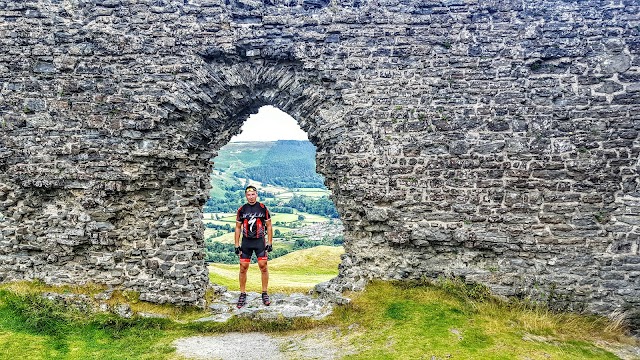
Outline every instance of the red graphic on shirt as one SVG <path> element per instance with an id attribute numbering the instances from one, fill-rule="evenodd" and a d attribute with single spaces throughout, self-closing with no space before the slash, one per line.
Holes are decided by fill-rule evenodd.
<path id="1" fill-rule="evenodd" d="M 246 204 L 239 208 L 237 214 L 237 222 L 242 223 L 242 232 L 245 238 L 263 238 L 265 235 L 265 222 L 270 219 L 270 215 L 264 204 L 256 203 L 252 205 Z"/>

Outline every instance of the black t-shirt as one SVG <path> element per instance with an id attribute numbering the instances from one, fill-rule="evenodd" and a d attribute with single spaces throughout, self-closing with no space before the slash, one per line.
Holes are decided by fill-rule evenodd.
<path id="1" fill-rule="evenodd" d="M 237 212 L 237 222 L 241 223 L 243 228 L 242 233 L 245 238 L 263 238 L 265 235 L 265 229 L 266 221 L 271 219 L 269 212 L 264 204 L 257 202 L 255 204 L 251 205 L 247 203 L 240 207 Z"/>

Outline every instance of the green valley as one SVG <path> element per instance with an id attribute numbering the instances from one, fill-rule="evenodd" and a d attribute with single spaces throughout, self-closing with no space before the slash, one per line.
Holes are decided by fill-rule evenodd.
<path id="1" fill-rule="evenodd" d="M 280 140 L 273 142 L 240 142 L 230 143 L 220 149 L 214 161 L 214 168 L 211 175 L 211 184 L 210 197 L 203 209 L 204 213 L 206 260 L 210 262 L 232 264 L 238 264 L 238 259 L 233 252 L 235 221 L 235 211 L 245 202 L 244 189 L 249 184 L 257 186 L 259 190 L 259 201 L 267 205 L 270 210 L 274 232 L 274 250 L 269 257 L 276 258 L 295 251 L 321 245 L 330 246 L 341 246 L 343 241 L 341 223 L 336 209 L 330 197 L 330 191 L 325 187 L 322 177 L 315 172 L 315 147 L 309 141 Z"/>

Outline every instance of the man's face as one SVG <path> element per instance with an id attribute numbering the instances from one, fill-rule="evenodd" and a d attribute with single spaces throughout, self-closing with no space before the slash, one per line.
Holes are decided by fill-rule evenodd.
<path id="1" fill-rule="evenodd" d="M 248 202 L 248 203 L 252 205 L 256 203 L 257 199 L 257 192 L 253 190 L 248 190 L 250 191 L 246 191 L 245 195 Z"/>

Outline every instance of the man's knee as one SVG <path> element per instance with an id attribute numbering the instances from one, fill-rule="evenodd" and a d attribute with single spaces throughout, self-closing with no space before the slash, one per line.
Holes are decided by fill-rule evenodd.
<path id="1" fill-rule="evenodd" d="M 263 261 L 265 262 L 259 262 L 259 267 L 261 272 L 267 272 L 268 270 L 267 261 Z"/>
<path id="2" fill-rule="evenodd" d="M 249 266 L 249 262 L 243 263 L 241 261 L 240 266 L 240 273 L 246 273 L 248 270 Z"/>

